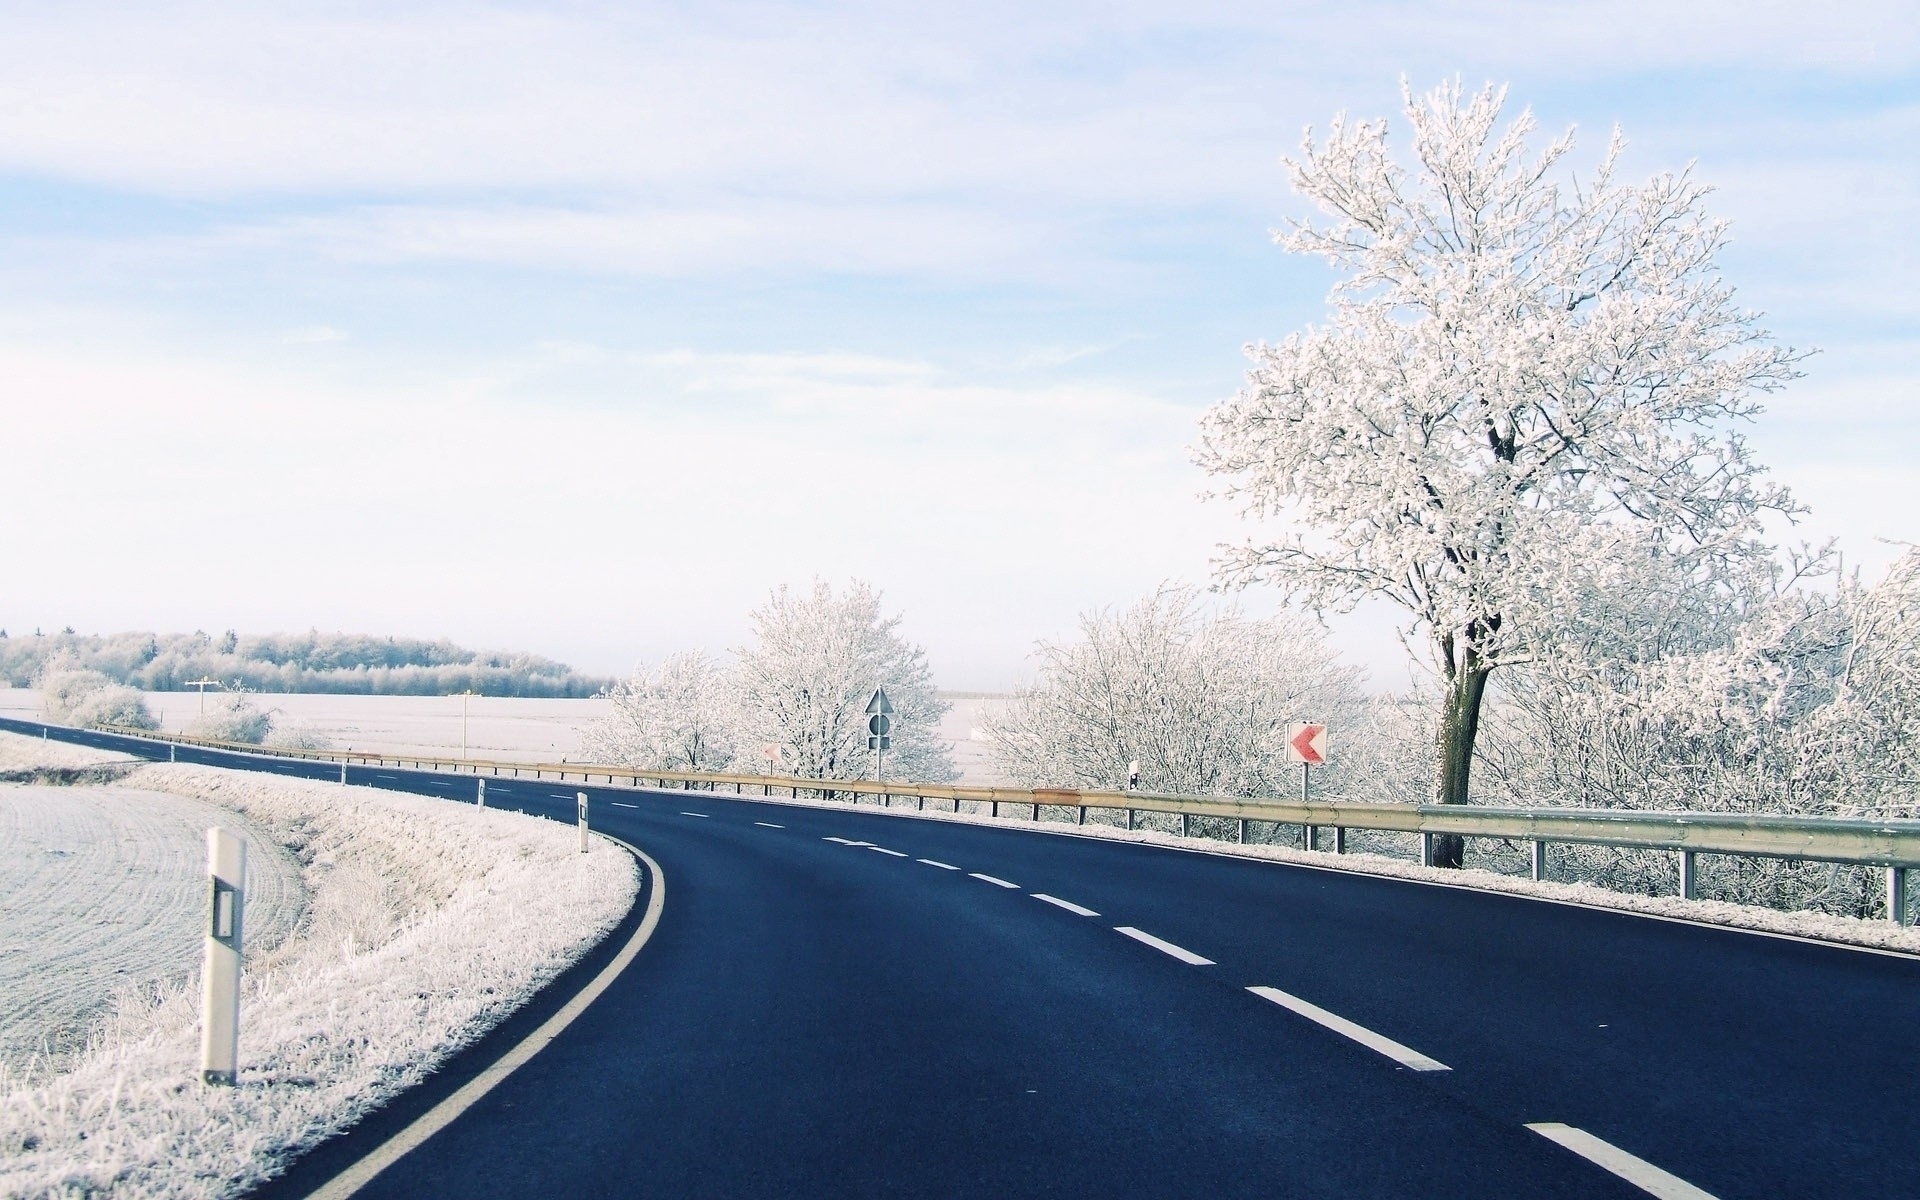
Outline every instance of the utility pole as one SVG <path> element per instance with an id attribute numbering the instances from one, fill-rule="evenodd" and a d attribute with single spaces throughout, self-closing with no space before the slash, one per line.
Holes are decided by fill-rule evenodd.
<path id="1" fill-rule="evenodd" d="M 206 688 L 210 686 L 222 686 L 219 681 L 209 678 L 204 678 L 194 681 L 188 681 L 182 686 L 194 687 L 199 690 L 200 698 L 200 712 L 203 716 L 205 711 L 204 705 L 206 692 Z"/>

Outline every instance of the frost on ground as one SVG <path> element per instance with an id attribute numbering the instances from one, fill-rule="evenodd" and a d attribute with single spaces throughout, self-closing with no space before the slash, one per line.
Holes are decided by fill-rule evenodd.
<path id="1" fill-rule="evenodd" d="M 198 1083 L 198 982 L 125 1004 L 66 1073 L 39 1085 L 0 1077 L 0 1195 L 26 1197 L 87 1195 L 194 1197 L 237 1196 L 279 1171 L 293 1155 L 354 1122 L 488 1030 L 605 935 L 633 905 L 639 886 L 632 858 L 603 841 L 581 856 L 573 827 L 429 798 L 183 765 L 155 764 L 137 769 L 121 786 L 191 798 L 238 813 L 288 848 L 301 863 L 311 903 L 297 933 L 269 952 L 248 957 L 243 989 L 239 1081 L 234 1088 L 207 1088 Z"/>
<path id="2" fill-rule="evenodd" d="M 116 764 L 130 764 L 140 761 L 132 756 L 58 741 L 10 733 L 0 733 L 0 776 L 46 769 L 77 769 Z"/>
<path id="3" fill-rule="evenodd" d="M 239 815 L 187 797 L 121 787 L 31 787 L 0 784 L 0 995 L 0 1068 L 19 1080 L 63 1071 L 86 1046 L 88 1029 L 124 995 L 126 1005 L 139 1003 L 134 993 L 172 990 L 184 985 L 199 967 L 206 899 L 206 830 L 215 824 L 232 829 L 247 842 L 246 938 L 255 953 L 276 947 L 296 927 L 307 906 L 299 865 L 277 843 Z"/>
<path id="4" fill-rule="evenodd" d="M 1791 912 L 1721 901 L 1620 893 L 1584 883 L 1539 882 L 1483 869 L 1438 869 L 1393 856 L 1395 849 L 1418 857 L 1415 835 L 1350 830 L 1349 845 L 1360 849 L 1341 855 L 1262 843 L 1243 844 L 1152 829 L 1129 830 L 1107 823 L 1118 815 L 1090 810 L 1084 827 L 1053 818 L 1037 824 L 1025 816 L 990 816 L 984 803 L 962 802 L 962 812 L 889 810 L 896 816 L 1040 830 L 1047 833 L 1118 840 L 1484 890 L 1876 949 L 1920 955 L 1920 927 L 1900 927 L 1889 922 L 1802 911 Z M 817 808 L 847 809 L 847 802 L 779 797 L 777 804 Z M 1164 814 L 1141 813 L 1141 820 L 1169 820 Z M 1003 803 L 1003 807 L 1030 814 L 1030 807 Z M 1195 825 L 1231 823 L 1195 818 Z"/>

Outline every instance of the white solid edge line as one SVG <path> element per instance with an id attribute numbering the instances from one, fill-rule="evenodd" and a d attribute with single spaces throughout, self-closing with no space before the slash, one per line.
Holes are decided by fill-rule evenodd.
<path id="1" fill-rule="evenodd" d="M 1190 965 L 1216 965 L 1213 961 L 1133 927 L 1115 927 L 1116 932 L 1156 949 Z"/>
<path id="2" fill-rule="evenodd" d="M 1415 1071 L 1450 1071 L 1449 1066 L 1393 1040 L 1299 998 L 1273 987 L 1253 986 L 1247 990 L 1390 1058 Z"/>
<path id="3" fill-rule="evenodd" d="M 757 826 L 776 829 L 784 829 L 785 825 L 759 821 L 753 822 Z"/>
<path id="4" fill-rule="evenodd" d="M 1007 889 L 1017 889 L 1020 885 L 995 877 L 980 873 L 969 873 L 970 877 Z"/>
<path id="5" fill-rule="evenodd" d="M 960 868 L 954 865 L 930 859 L 920 858 L 915 861 L 928 865 L 947 870 L 959 870 Z"/>
<path id="6" fill-rule="evenodd" d="M 587 985 L 550 1018 L 482 1072 L 429 1111 L 311 1194 L 308 1200 L 346 1200 L 390 1166 L 454 1120 L 560 1035 L 628 966 L 657 929 L 664 905 L 664 876 L 655 860 L 630 844 L 602 833 L 598 835 L 623 847 L 642 861 L 651 873 L 650 897 L 641 924 L 616 957 Z"/>
<path id="7" fill-rule="evenodd" d="M 1084 917 L 1096 917 L 1100 915 L 1098 912 L 1069 901 L 1064 900 L 1044 893 L 1032 893 L 1034 898 Z"/>
<path id="8" fill-rule="evenodd" d="M 1661 1200 L 1717 1200 L 1712 1194 L 1583 1130 L 1559 1122 L 1527 1123 L 1527 1128 L 1588 1160 Z"/>
<path id="9" fill-rule="evenodd" d="M 905 853 L 878 846 L 869 846 L 865 848 L 887 855 L 898 857 L 909 857 Z"/>
<path id="10" fill-rule="evenodd" d="M 679 815 L 702 818 L 708 818 L 709 814 L 687 811 L 681 811 Z"/>

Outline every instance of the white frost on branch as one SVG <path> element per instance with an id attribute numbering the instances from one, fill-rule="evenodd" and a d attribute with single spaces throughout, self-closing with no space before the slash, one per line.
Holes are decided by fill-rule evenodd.
<path id="1" fill-rule="evenodd" d="M 1142 789 L 1183 794 L 1253 796 L 1287 794 L 1297 786 L 1297 769 L 1288 763 L 1286 744 L 1290 722 L 1322 719 L 1341 731 L 1352 730 L 1365 704 L 1356 667 L 1342 666 L 1315 623 L 1291 614 L 1256 620 L 1231 610 L 1207 616 L 1192 588 L 1166 586 L 1124 610 L 1083 613 L 1077 641 L 1040 644 L 1038 678 L 986 722 L 993 755 L 1003 771 L 1024 784 L 1119 789 L 1127 784 L 1130 762 L 1139 760 Z"/>
<path id="2" fill-rule="evenodd" d="M 1242 392 L 1208 412 L 1198 459 L 1251 518 L 1284 518 L 1284 527 L 1226 552 L 1218 571 L 1233 586 L 1267 580 L 1319 611 L 1341 611 L 1372 595 L 1404 609 L 1409 635 L 1424 634 L 1444 684 L 1439 798 L 1463 802 L 1480 697 L 1494 668 L 1531 657 L 1554 616 L 1553 595 L 1584 566 L 1585 531 L 1636 528 L 1686 554 L 1729 563 L 1763 556 L 1757 525 L 1763 513 L 1796 511 L 1785 491 L 1769 483 L 1735 428 L 1762 411 L 1756 397 L 1796 378 L 1799 352 L 1773 344 L 1754 313 L 1739 308 L 1715 265 L 1728 228 L 1702 209 L 1709 190 L 1685 171 L 1631 186 L 1615 178 L 1623 142 L 1617 131 L 1593 175 L 1582 181 L 1560 171 L 1572 134 L 1532 154 L 1529 112 L 1500 128 L 1503 88 L 1466 96 L 1455 82 L 1417 100 L 1403 86 L 1411 165 L 1390 154 L 1386 122 L 1339 119 L 1289 164 L 1294 189 L 1316 203 L 1327 219 L 1296 222 L 1277 239 L 1288 251 L 1321 256 L 1345 276 L 1331 292 L 1329 324 L 1248 349 L 1254 364 Z"/>

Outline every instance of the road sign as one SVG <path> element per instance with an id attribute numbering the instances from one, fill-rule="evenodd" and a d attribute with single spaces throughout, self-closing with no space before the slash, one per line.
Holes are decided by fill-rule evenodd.
<path id="1" fill-rule="evenodd" d="M 883 689 L 876 689 L 865 710 L 868 715 L 884 715 L 893 713 L 894 709 Z"/>
<path id="2" fill-rule="evenodd" d="M 868 725 L 870 735 L 878 737 L 885 737 L 890 734 L 891 718 L 883 713 L 877 713 L 869 717 Z"/>
<path id="3" fill-rule="evenodd" d="M 1321 723 L 1304 722 L 1292 724 L 1289 731 L 1288 750 L 1290 762 L 1312 765 L 1324 765 L 1327 760 L 1327 727 Z"/>

